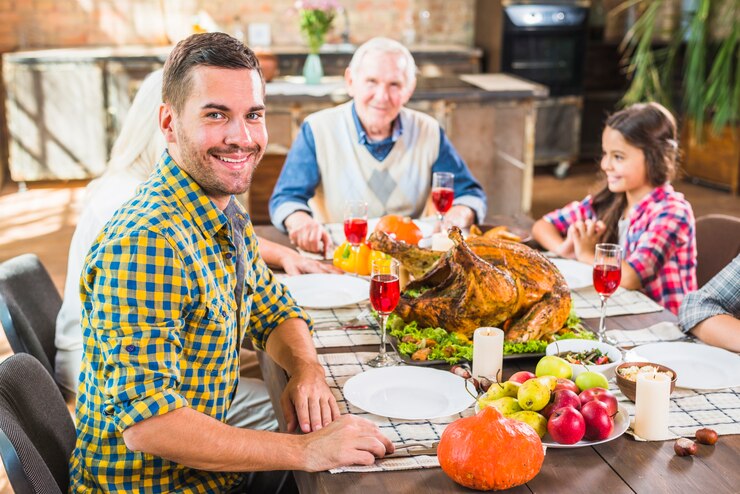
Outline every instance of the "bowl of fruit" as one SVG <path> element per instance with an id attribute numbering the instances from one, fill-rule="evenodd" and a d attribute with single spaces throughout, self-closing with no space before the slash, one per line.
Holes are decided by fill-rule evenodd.
<path id="1" fill-rule="evenodd" d="M 637 375 L 641 373 L 660 373 L 665 374 L 671 378 L 671 384 L 670 391 L 673 392 L 675 388 L 677 379 L 677 374 L 671 369 L 665 366 L 659 364 L 647 362 L 625 362 L 616 366 L 616 382 L 621 392 L 629 399 L 634 402 L 636 394 L 636 383 Z"/>
<path id="2" fill-rule="evenodd" d="M 576 379 L 578 375 L 587 370 L 602 373 L 610 380 L 615 374 L 615 369 L 622 361 L 622 352 L 614 346 L 599 341 L 580 339 L 562 339 L 549 344 L 546 348 L 546 355 L 556 355 L 564 359 L 572 366 L 572 378 Z"/>
<path id="3" fill-rule="evenodd" d="M 557 448 L 564 448 L 588 446 L 615 439 L 625 432 L 629 424 L 629 415 L 625 408 L 619 406 L 617 399 L 608 389 L 608 379 L 602 374 L 591 370 L 582 372 L 575 380 L 571 380 L 572 374 L 570 364 L 558 356 L 550 355 L 541 358 L 534 372 L 524 371 L 515 372 L 506 382 L 493 383 L 477 398 L 476 412 L 490 406 L 495 407 L 505 417 L 527 423 L 539 434 L 545 446 Z"/>

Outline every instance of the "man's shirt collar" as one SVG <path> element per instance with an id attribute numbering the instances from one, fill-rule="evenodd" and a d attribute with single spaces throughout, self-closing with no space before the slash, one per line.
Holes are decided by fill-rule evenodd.
<path id="1" fill-rule="evenodd" d="M 186 172 L 177 165 L 166 149 L 160 159 L 157 166 L 157 172 L 163 183 L 181 203 L 185 211 L 192 216 L 194 222 L 206 237 L 213 237 L 228 221 L 226 216 L 205 193 L 198 183 L 193 180 Z M 230 202 L 235 202 L 233 195 Z"/>
<path id="2" fill-rule="evenodd" d="M 353 120 L 355 124 L 358 136 L 359 137 L 358 142 L 364 145 L 373 144 L 386 141 L 386 138 L 382 141 L 372 141 L 368 138 L 367 134 L 362 125 L 356 111 L 355 103 L 353 101 L 351 108 Z M 392 124 L 392 130 L 390 138 L 389 138 L 391 142 L 396 142 L 402 134 L 403 130 L 400 113 L 394 120 Z"/>

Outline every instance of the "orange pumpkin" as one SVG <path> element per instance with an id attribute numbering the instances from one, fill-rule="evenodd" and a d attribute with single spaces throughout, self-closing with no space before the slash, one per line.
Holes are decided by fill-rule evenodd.
<path id="1" fill-rule="evenodd" d="M 375 228 L 376 232 L 382 231 L 399 241 L 403 241 L 411 245 L 418 245 L 419 240 L 423 239 L 423 234 L 417 225 L 408 217 L 403 217 L 399 215 L 390 214 L 382 217 Z"/>
<path id="2" fill-rule="evenodd" d="M 541 440 L 532 427 L 522 422 L 505 418 L 493 407 L 484 407 L 477 415 L 456 420 L 445 429 L 438 446 L 437 453 L 441 468 L 452 480 L 466 487 L 479 490 L 503 490 L 526 483 L 538 474 L 544 460 L 544 453 Z"/>

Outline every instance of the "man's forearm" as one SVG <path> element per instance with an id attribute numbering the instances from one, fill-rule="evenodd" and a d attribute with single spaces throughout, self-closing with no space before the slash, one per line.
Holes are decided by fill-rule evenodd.
<path id="1" fill-rule="evenodd" d="M 727 314 L 722 314 L 710 317 L 701 322 L 691 329 L 692 334 L 701 340 L 711 345 L 727 349 L 736 352 L 740 352 L 740 321 L 732 316 Z"/>
<path id="2" fill-rule="evenodd" d="M 276 363 L 291 375 L 295 374 L 303 366 L 319 366 L 317 355 L 311 336 L 303 320 L 299 319 L 288 319 L 282 323 L 271 333 L 266 346 L 266 351 Z"/>
<path id="3" fill-rule="evenodd" d="M 130 427 L 123 432 L 123 437 L 127 447 L 133 451 L 139 451 L 161 457 L 195 469 L 227 472 L 306 469 L 305 446 L 301 436 L 282 434 L 271 432 L 237 428 L 225 424 L 202 413 L 186 407 L 178 409 L 160 416 L 151 417 Z"/>

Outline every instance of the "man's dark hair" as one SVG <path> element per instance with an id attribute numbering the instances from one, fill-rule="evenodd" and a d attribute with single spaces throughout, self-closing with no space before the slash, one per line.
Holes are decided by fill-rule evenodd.
<path id="1" fill-rule="evenodd" d="M 258 60 L 254 52 L 240 41 L 224 33 L 205 33 L 193 35 L 179 42 L 174 48 L 165 62 L 163 72 L 162 101 L 171 104 L 176 112 L 181 112 L 191 88 L 192 71 L 195 67 L 204 66 L 234 69 L 242 69 L 257 70 L 264 85 L 264 81 Z"/>

